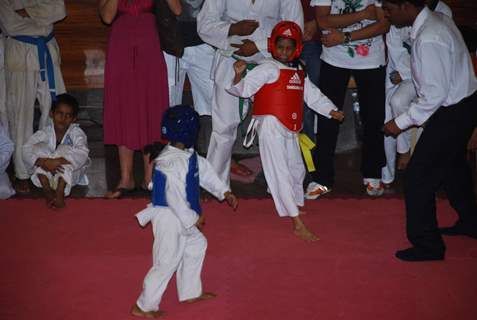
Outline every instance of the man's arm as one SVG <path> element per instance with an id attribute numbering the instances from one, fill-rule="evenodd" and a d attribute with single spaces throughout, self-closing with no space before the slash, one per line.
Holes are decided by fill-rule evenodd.
<path id="1" fill-rule="evenodd" d="M 65 5 L 63 0 L 46 0 L 42 1 L 38 1 L 36 4 L 29 6 L 25 6 L 25 10 L 28 14 L 38 25 L 45 26 L 50 26 L 66 17 L 66 12 Z"/>
<path id="2" fill-rule="evenodd" d="M 450 84 L 449 75 L 451 74 L 450 57 L 452 53 L 450 49 L 444 45 L 433 42 L 422 42 L 415 45 L 416 49 L 412 53 L 416 61 L 411 65 L 413 74 L 420 75 L 417 79 L 416 86 L 418 97 L 416 101 L 411 103 L 409 110 L 396 118 L 395 121 L 396 125 L 402 130 L 414 125 L 419 126 L 429 119 L 436 110 L 443 105 L 450 89 Z"/>
<path id="3" fill-rule="evenodd" d="M 51 31 L 51 26 L 45 26 L 37 24 L 33 19 L 27 17 L 23 17 L 16 13 L 13 7 L 6 1 L 0 1 L 0 26 L 7 36 L 14 36 L 23 35 L 32 36 L 45 35 Z"/>
<path id="4" fill-rule="evenodd" d="M 205 0 L 202 8 L 197 17 L 197 30 L 199 35 L 203 41 L 217 48 L 227 50 L 229 47 L 229 30 L 232 24 L 221 20 L 225 9 L 225 4 L 223 0 Z"/>

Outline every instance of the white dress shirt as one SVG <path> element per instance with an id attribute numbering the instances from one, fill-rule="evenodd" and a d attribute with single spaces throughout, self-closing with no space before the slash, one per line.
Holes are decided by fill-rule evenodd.
<path id="1" fill-rule="evenodd" d="M 440 106 L 451 106 L 474 93 L 477 89 L 477 83 L 469 53 L 462 36 L 452 19 L 444 15 L 433 12 L 425 6 L 414 21 L 411 32 L 412 47 L 411 52 L 411 66 L 412 78 L 418 97 L 416 101 L 412 102 L 408 111 L 395 118 L 396 125 L 403 130 L 414 125 L 419 126 L 429 119 Z"/>
<path id="2" fill-rule="evenodd" d="M 412 45 L 411 40 L 411 34 L 412 26 L 408 27 L 398 28 L 392 25 L 386 37 L 386 41 L 388 52 L 388 70 L 400 72 L 399 73 L 402 80 L 410 80 L 411 78 L 410 53 Z M 443 2 L 439 0 L 433 12 L 438 12 L 446 15 L 452 19 L 452 10 Z"/>

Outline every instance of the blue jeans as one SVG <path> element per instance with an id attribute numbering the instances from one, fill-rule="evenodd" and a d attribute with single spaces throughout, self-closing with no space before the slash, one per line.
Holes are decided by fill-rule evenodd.
<path id="1" fill-rule="evenodd" d="M 320 57 L 322 50 L 322 46 L 320 42 L 315 40 L 312 40 L 304 42 L 304 48 L 301 54 L 301 58 L 303 59 L 306 64 L 306 71 L 308 76 L 312 83 L 318 86 L 320 72 L 320 68 L 321 62 Z M 314 126 L 316 114 L 312 109 L 308 108 L 305 103 L 304 109 L 303 120 L 303 128 L 302 132 L 308 135 L 310 139 L 315 140 Z"/>

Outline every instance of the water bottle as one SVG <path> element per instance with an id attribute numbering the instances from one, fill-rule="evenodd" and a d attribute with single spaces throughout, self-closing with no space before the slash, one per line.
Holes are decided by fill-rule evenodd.
<path id="1" fill-rule="evenodd" d="M 351 94 L 352 100 L 352 106 L 354 118 L 355 130 L 357 141 L 360 142 L 362 141 L 362 125 L 360 115 L 360 106 L 358 96 L 358 92 L 354 89 Z"/>

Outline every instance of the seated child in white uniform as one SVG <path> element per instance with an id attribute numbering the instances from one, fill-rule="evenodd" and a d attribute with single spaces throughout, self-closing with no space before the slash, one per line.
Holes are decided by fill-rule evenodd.
<path id="1" fill-rule="evenodd" d="M 88 180 L 86 174 L 86 170 L 90 162 L 86 135 L 75 122 L 79 109 L 79 105 L 75 98 L 67 94 L 61 94 L 52 104 L 50 114 L 53 124 L 45 127 L 31 136 L 23 147 L 23 158 L 32 173 L 31 180 L 35 186 L 42 188 L 49 208 L 61 208 L 65 206 L 64 197 L 69 195 L 72 187 L 76 185 L 88 185 Z"/>
<path id="2" fill-rule="evenodd" d="M 327 117 L 342 121 L 345 116 L 334 105 L 305 75 L 302 64 L 298 59 L 303 48 L 301 28 L 292 21 L 282 21 L 276 25 L 269 40 L 269 49 L 273 58 L 265 59 L 261 62 L 243 78 L 243 73 L 246 68 L 246 63 L 238 60 L 234 65 L 235 77 L 227 90 L 230 94 L 246 98 L 254 95 L 253 113 L 254 119 L 249 130 L 257 129 L 259 138 L 259 149 L 266 181 L 279 215 L 283 217 L 291 217 L 294 225 L 294 232 L 299 238 L 309 241 L 317 240 L 316 235 L 308 230 L 299 216 L 299 207 L 304 206 L 304 198 L 303 181 L 305 174 L 305 170 L 299 147 L 298 134 L 302 127 L 303 101 L 315 111 Z"/>
<path id="3" fill-rule="evenodd" d="M 209 162 L 194 151 L 193 147 L 196 141 L 199 129 L 199 115 L 190 106 L 180 105 L 168 109 L 163 117 L 162 128 L 163 137 L 170 142 L 161 152 L 155 160 L 155 167 L 152 190 L 152 203 L 136 215 L 140 225 L 145 226 L 152 221 L 154 237 L 153 252 L 153 265 L 145 277 L 142 292 L 131 311 L 133 315 L 147 318 L 158 317 L 164 313 L 158 308 L 171 276 L 176 273 L 178 295 L 181 302 L 193 302 L 213 298 L 215 294 L 202 291 L 201 272 L 207 246 L 207 240 L 200 231 L 204 221 L 200 205 L 200 186 L 221 200 L 225 199 L 232 208 L 237 209 L 237 200 L 225 182 L 221 181 Z"/>
<path id="4" fill-rule="evenodd" d="M 14 143 L 9 139 L 7 131 L 3 126 L 0 121 L 0 199 L 7 199 L 16 193 L 15 192 L 11 185 L 9 178 L 6 172 L 5 172 L 10 162 L 11 157 L 14 149 Z"/>

